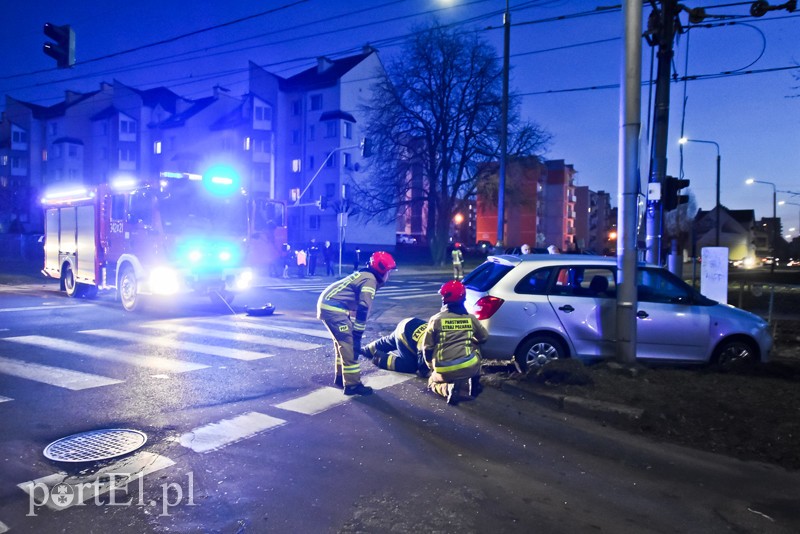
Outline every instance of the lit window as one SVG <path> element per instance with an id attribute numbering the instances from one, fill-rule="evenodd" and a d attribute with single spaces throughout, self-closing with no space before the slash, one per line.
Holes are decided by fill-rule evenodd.
<path id="1" fill-rule="evenodd" d="M 292 171 L 297 173 L 301 171 L 301 160 L 299 159 L 293 159 L 292 162 Z"/>
<path id="2" fill-rule="evenodd" d="M 162 146 L 161 141 L 157 141 L 155 142 L 154 143 L 154 154 L 161 154 L 162 152 Z"/>
<path id="3" fill-rule="evenodd" d="M 250 150 L 251 146 L 251 138 L 249 137 L 245 137 L 244 140 L 244 147 L 243 147 L 245 151 Z M 260 109 L 262 108 L 258 108 L 256 109 Z"/>

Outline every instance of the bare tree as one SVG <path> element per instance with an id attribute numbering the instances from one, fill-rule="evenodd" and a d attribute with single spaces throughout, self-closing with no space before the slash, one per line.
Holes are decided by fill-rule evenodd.
<path id="1" fill-rule="evenodd" d="M 361 215 L 391 220 L 401 208 L 417 203 L 426 207 L 426 231 L 434 263 L 444 263 L 452 217 L 463 205 L 465 199 L 474 197 L 481 168 L 498 159 L 502 88 L 501 68 L 494 49 L 474 32 L 455 31 L 435 23 L 417 31 L 402 53 L 385 68 L 386 75 L 375 84 L 371 101 L 365 108 L 368 120 L 367 135 L 373 144 L 374 154 L 371 159 L 368 177 L 357 187 Z M 511 98 L 509 104 L 509 154 L 533 155 L 544 148 L 550 136 L 535 124 L 521 121 L 518 112 L 518 98 Z"/>

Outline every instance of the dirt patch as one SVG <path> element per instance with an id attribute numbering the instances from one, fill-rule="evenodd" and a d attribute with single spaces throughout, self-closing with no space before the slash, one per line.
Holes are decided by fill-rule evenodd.
<path id="1" fill-rule="evenodd" d="M 585 365 L 575 360 L 553 362 L 526 375 L 508 378 L 521 381 L 538 391 L 614 403 L 643 410 L 639 419 L 618 418 L 606 420 L 599 413 L 597 418 L 612 426 L 657 439 L 742 459 L 768 462 L 793 470 L 800 469 L 800 360 L 786 358 L 763 364 L 744 366 L 724 371 L 706 367 L 685 368 L 636 366 L 624 366 L 613 363 Z"/>

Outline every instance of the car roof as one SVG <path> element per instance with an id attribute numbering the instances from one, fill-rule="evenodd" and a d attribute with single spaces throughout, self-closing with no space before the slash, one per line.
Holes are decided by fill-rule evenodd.
<path id="1" fill-rule="evenodd" d="M 614 256 L 607 256 L 580 254 L 503 254 L 501 255 L 491 255 L 487 257 L 487 261 L 509 265 L 516 266 L 521 264 L 545 266 L 554 265 L 602 265 L 617 266 L 617 258 Z M 654 265 L 650 265 L 643 262 L 637 262 L 637 267 L 655 267 Z"/>

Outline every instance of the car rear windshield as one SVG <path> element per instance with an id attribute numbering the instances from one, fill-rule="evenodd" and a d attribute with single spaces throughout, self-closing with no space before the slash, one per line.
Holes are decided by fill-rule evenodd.
<path id="1" fill-rule="evenodd" d="M 481 292 L 485 292 L 492 288 L 500 279 L 513 269 L 513 265 L 504 264 L 488 261 L 480 265 L 466 276 L 463 280 L 463 284 L 470 289 Z"/>

